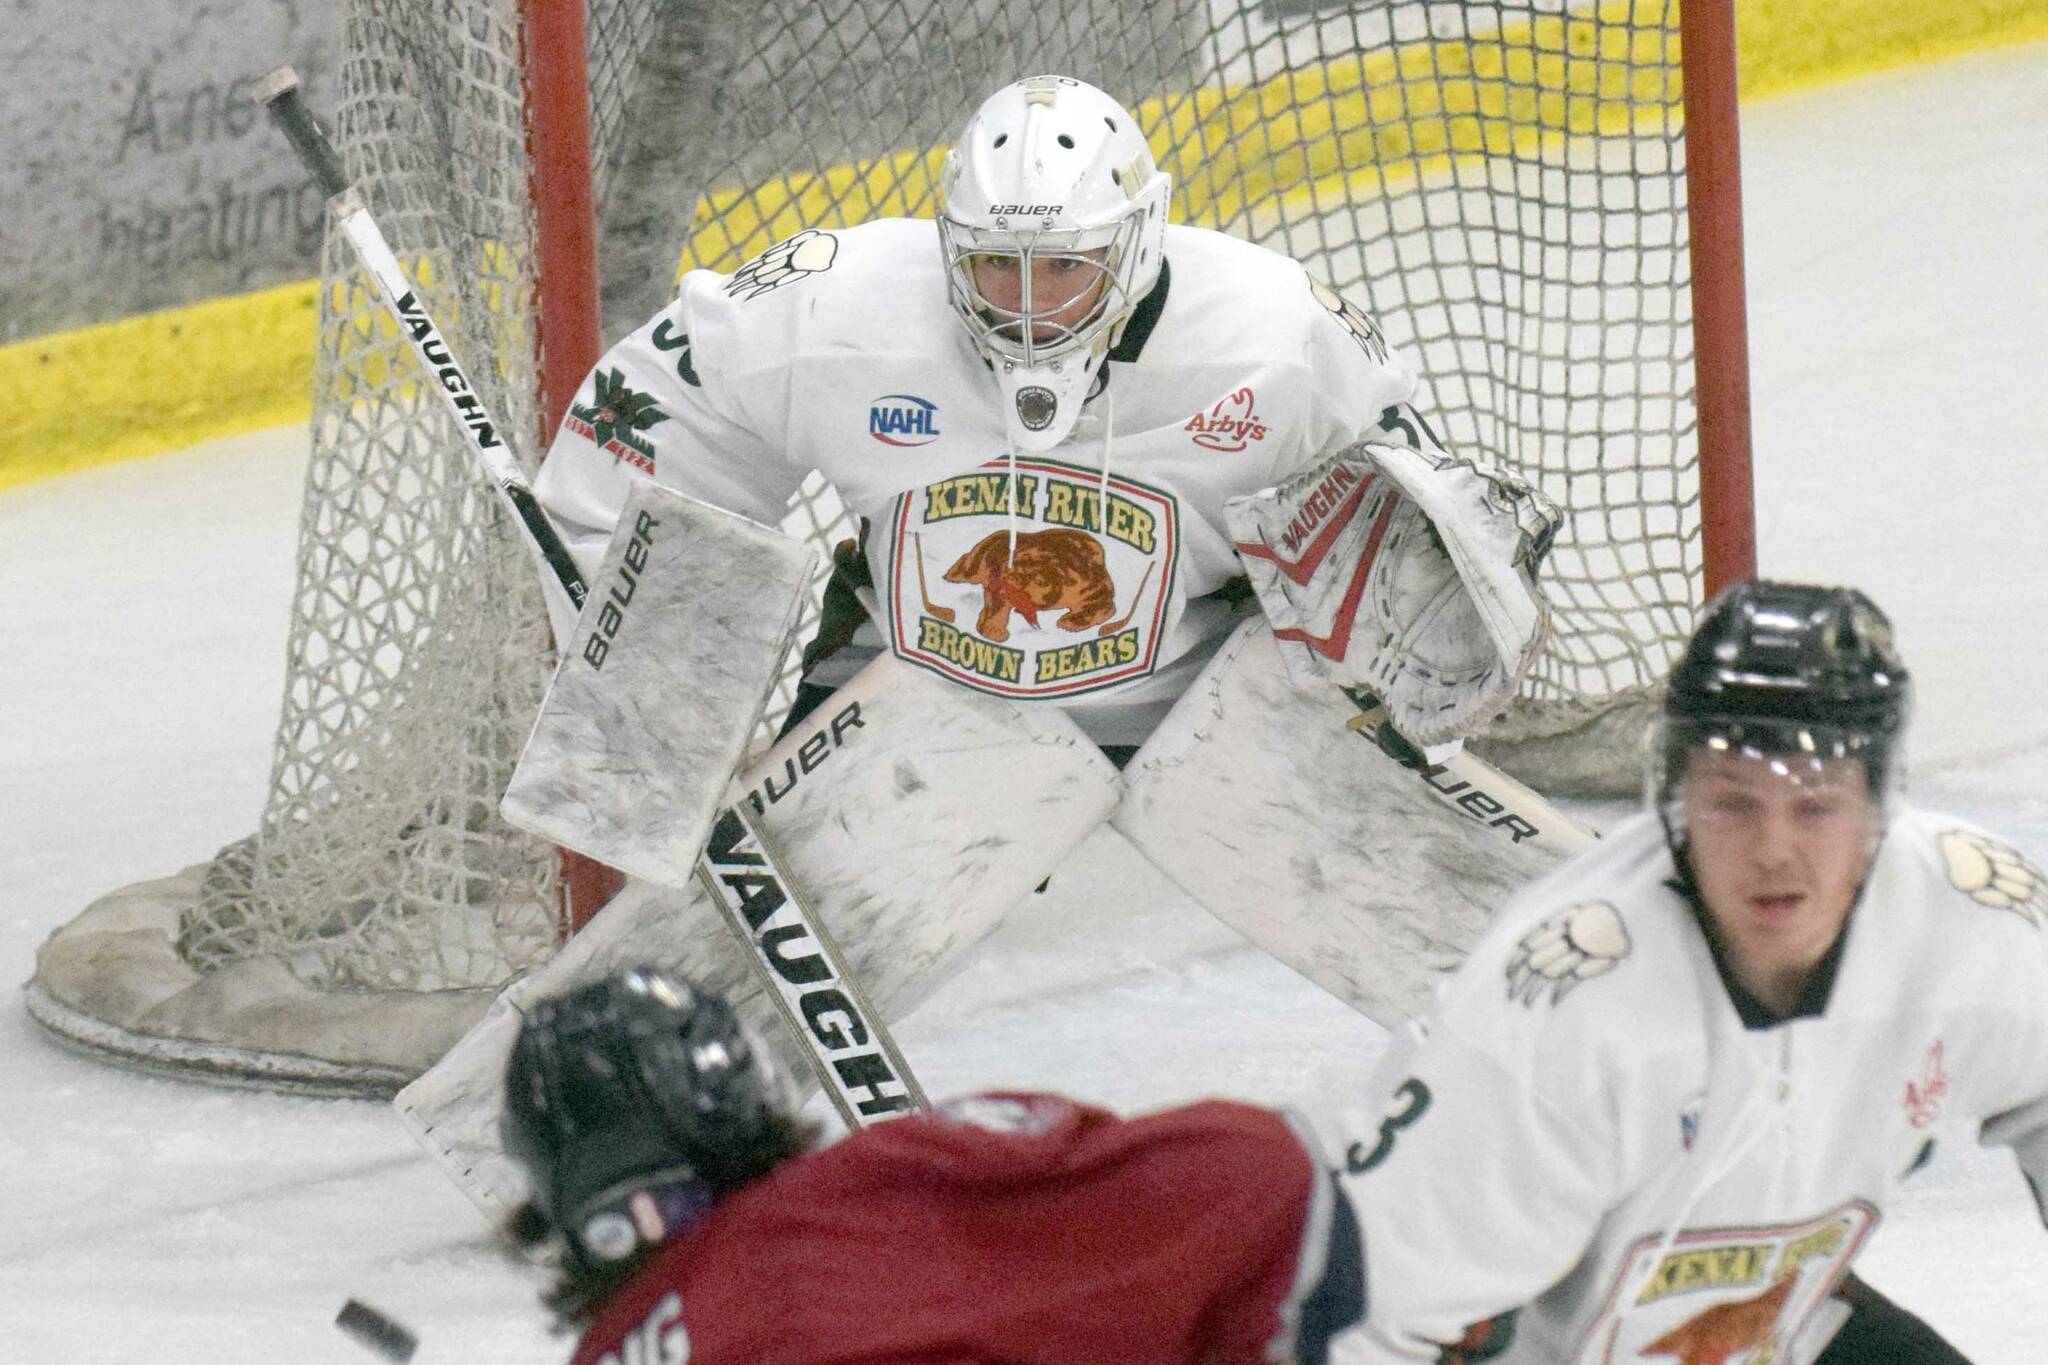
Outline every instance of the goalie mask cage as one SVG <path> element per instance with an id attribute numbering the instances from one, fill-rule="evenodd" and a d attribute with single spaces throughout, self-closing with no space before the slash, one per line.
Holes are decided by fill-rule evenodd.
<path id="1" fill-rule="evenodd" d="M 1709 588 L 1749 571 L 1747 434 L 1729 0 L 1355 0 L 586 0 L 345 0 L 340 71 L 310 91 L 375 215 L 530 466 L 598 349 L 664 305 L 681 262 L 727 270 L 796 229 L 931 212 L 942 148 L 981 97 L 1018 76 L 1053 70 L 1096 82 L 1134 109 L 1175 186 L 1174 220 L 1217 227 L 1283 250 L 1366 307 L 1424 375 L 1425 408 L 1451 445 L 1519 469 L 1570 512 L 1546 572 L 1556 636 L 1507 726 L 1538 735 L 1640 710 Z M 495 807 L 545 684 L 550 649 L 534 566 L 337 236 L 323 259 L 316 393 L 283 707 L 267 803 L 254 834 L 174 877 L 112 892 L 49 939 L 27 993 L 35 1017 L 66 1038 L 121 1059 L 276 1087 L 388 1093 L 433 1062 L 506 982 L 552 953 L 561 936 L 552 851 L 501 823 Z M 815 482 L 791 510 L 791 526 L 836 540 L 835 499 Z M 1590 752 L 1578 739 L 1550 742 L 1538 784 Z"/>

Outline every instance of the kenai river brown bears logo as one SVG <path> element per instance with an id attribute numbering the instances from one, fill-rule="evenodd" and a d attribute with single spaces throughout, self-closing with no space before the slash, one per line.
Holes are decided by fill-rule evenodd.
<path id="1" fill-rule="evenodd" d="M 1116 585 L 1110 577 L 1101 543 L 1086 532 L 1062 529 L 1018 533 L 1013 550 L 1008 532 L 992 532 L 944 573 L 946 582 L 980 584 L 984 594 L 975 629 L 985 640 L 1007 642 L 1012 612 L 1019 613 L 1030 626 L 1040 626 L 1040 612 L 1057 613 L 1057 628 L 1070 632 L 1082 631 L 1109 617 L 1115 608 Z"/>
<path id="2" fill-rule="evenodd" d="M 1173 495 L 1131 479 L 1111 477 L 1106 492 L 1099 472 L 1036 457 L 1016 462 L 1014 488 L 1006 460 L 911 491 L 898 499 L 890 580 L 892 647 L 901 656 L 971 687 L 1012 697 L 1065 696 L 1113 685 L 1153 671 L 1163 635 L 1171 626 L 1179 512 Z"/>

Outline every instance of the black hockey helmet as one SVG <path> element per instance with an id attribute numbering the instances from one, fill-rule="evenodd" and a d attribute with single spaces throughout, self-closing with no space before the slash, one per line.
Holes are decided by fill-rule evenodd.
<path id="1" fill-rule="evenodd" d="M 1811 759 L 1854 758 L 1861 761 L 1871 795 L 1882 800 L 1891 785 L 1894 751 L 1909 716 L 1910 678 L 1894 647 L 1890 621 L 1868 597 L 1853 589 L 1747 579 L 1726 589 L 1708 606 L 1668 680 L 1660 739 L 1652 758 L 1652 796 L 1675 789 L 1689 753 L 1703 746 Z"/>
<path id="2" fill-rule="evenodd" d="M 528 1174 L 534 1209 L 563 1235 L 572 1253 L 588 1264 L 613 1263 L 677 1235 L 724 1193 L 788 1156 L 793 1135 L 800 1133 L 796 1097 L 767 1046 L 720 997 L 648 968 L 634 968 L 536 1005 L 524 1019 L 508 1068 L 502 1135 L 508 1152 Z"/>

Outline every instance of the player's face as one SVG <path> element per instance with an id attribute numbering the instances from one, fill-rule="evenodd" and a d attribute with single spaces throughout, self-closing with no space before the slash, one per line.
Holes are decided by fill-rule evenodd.
<path id="1" fill-rule="evenodd" d="M 1016 337 L 1028 314 L 1032 344 L 1045 345 L 1056 343 L 1089 319 L 1109 284 L 1106 247 L 1071 253 L 1034 256 L 1030 264 L 1028 294 L 1022 256 L 1007 254 L 977 254 L 970 264 L 975 289 L 990 311 L 1000 334 Z"/>
<path id="2" fill-rule="evenodd" d="M 1853 759 L 1810 760 L 1700 748 L 1689 758 L 1681 787 L 1689 857 L 1704 904 L 1739 982 L 1772 1009 L 1785 1013 L 1796 1005 L 1813 969 L 1826 954 L 1852 909 L 1867 868 L 1879 825 L 1879 809 L 1867 790 L 1862 763 Z"/>

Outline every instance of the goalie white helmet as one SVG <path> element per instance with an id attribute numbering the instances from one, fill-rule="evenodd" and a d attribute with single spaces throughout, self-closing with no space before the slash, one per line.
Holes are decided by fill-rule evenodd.
<path id="1" fill-rule="evenodd" d="M 999 380 L 1008 430 L 1016 449 L 1048 450 L 1067 437 L 1121 327 L 1159 277 L 1171 181 L 1157 167 L 1135 119 L 1108 94 L 1070 77 L 1046 75 L 1028 78 L 997 91 L 971 117 L 942 172 L 938 221 L 952 305 Z"/>

